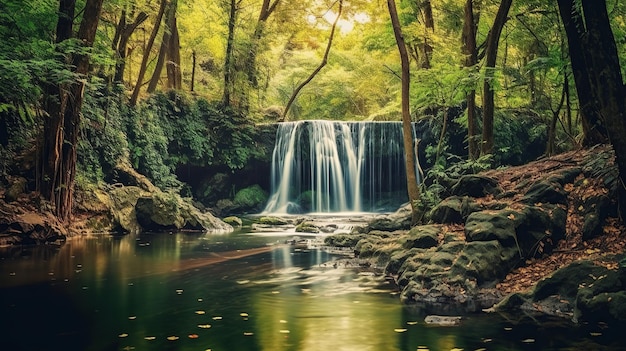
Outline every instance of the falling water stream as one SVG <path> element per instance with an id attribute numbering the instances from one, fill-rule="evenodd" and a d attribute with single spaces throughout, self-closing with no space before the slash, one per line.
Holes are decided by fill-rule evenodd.
<path id="1" fill-rule="evenodd" d="M 308 212 L 319 213 L 342 212 L 377 212 L 394 210 L 407 201 L 406 188 L 406 178 L 403 147 L 402 126 L 400 122 L 353 122 L 321 121 L 282 122 L 277 129 L 276 142 L 272 157 L 271 185 L 272 193 L 264 212 L 269 213 L 299 213 Z"/>

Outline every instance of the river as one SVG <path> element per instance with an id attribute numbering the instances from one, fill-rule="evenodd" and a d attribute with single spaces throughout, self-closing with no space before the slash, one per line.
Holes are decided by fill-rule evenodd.
<path id="1" fill-rule="evenodd" d="M 322 351 L 359 350 L 385 351 L 404 350 L 622 350 L 624 337 L 619 332 L 592 326 L 577 327 L 565 321 L 546 318 L 535 319 L 519 316 L 514 320 L 491 314 L 467 314 L 457 327 L 440 327 L 424 324 L 427 311 L 416 306 L 402 305 L 394 288 L 382 275 L 334 264 L 347 257 L 317 249 L 300 249 L 283 243 L 294 235 L 290 232 L 274 231 L 257 232 L 247 228 L 228 234 L 169 233 L 132 235 L 121 237 L 102 235 L 76 237 L 59 246 L 0 248 L 0 344 L 3 350 L 246 350 L 318 350 Z"/>

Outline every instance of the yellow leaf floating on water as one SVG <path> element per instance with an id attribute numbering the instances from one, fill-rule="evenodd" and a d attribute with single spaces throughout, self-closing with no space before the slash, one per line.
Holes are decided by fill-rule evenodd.
<path id="1" fill-rule="evenodd" d="M 247 313 L 243 312 L 239 314 L 241 315 L 239 316 L 243 317 L 247 317 L 250 315 Z"/>
<path id="2" fill-rule="evenodd" d="M 591 332 L 590 335 L 595 337 L 603 335 L 601 334 L 603 333 L 596 332 Z"/>
<path id="3" fill-rule="evenodd" d="M 250 282 L 249 280 L 241 280 L 236 282 L 241 285 L 246 284 Z"/>
<path id="4" fill-rule="evenodd" d="M 189 333 L 188 338 L 193 339 L 197 339 L 199 337 L 198 334 L 190 334 Z"/>
<path id="5" fill-rule="evenodd" d="M 417 350 L 420 351 L 429 351 L 429 348 L 426 346 L 420 346 L 422 345 L 418 346 Z"/>
<path id="6" fill-rule="evenodd" d="M 151 341 L 156 339 L 156 337 L 154 336 L 147 336 L 143 338 L 146 340 Z"/>
<path id="7" fill-rule="evenodd" d="M 461 348 L 454 348 L 449 351 L 463 351 L 463 349 Z"/>
<path id="8" fill-rule="evenodd" d="M 177 289 L 176 292 L 179 296 L 180 295 L 182 294 L 184 290 L 182 289 Z"/>
<path id="9" fill-rule="evenodd" d="M 535 341 L 535 339 L 530 338 L 522 340 L 523 343 L 534 343 Z"/>
<path id="10" fill-rule="evenodd" d="M 128 319 L 130 320 L 134 320 L 138 317 L 134 316 L 129 316 Z"/>
<path id="11" fill-rule="evenodd" d="M 224 318 L 220 316 L 215 316 L 211 319 L 216 320 L 221 320 Z"/>
<path id="12" fill-rule="evenodd" d="M 510 327 L 505 327 L 504 330 L 506 331 L 510 331 L 514 328 Z"/>
<path id="13" fill-rule="evenodd" d="M 118 337 L 123 338 L 129 337 L 127 336 L 130 335 L 126 333 L 122 333 L 118 335 Z"/>
<path id="14" fill-rule="evenodd" d="M 397 328 L 393 330 L 396 331 L 394 332 L 401 333 L 406 332 L 408 330 L 405 328 Z"/>
<path id="15" fill-rule="evenodd" d="M 288 330 L 280 330 L 279 332 L 282 334 L 288 334 L 291 332 Z"/>
<path id="16" fill-rule="evenodd" d="M 177 336 L 169 336 L 168 335 L 167 340 L 171 341 L 175 341 L 179 339 L 179 337 Z"/>
<path id="17" fill-rule="evenodd" d="M 272 291 L 272 294 L 280 294 L 280 291 Z"/>
<path id="18" fill-rule="evenodd" d="M 243 335 L 246 336 L 251 336 L 255 333 L 249 332 L 244 332 Z"/>
<path id="19" fill-rule="evenodd" d="M 204 315 L 206 312 L 202 310 L 198 310 L 194 312 L 199 315 Z"/>
<path id="20" fill-rule="evenodd" d="M 208 329 L 212 327 L 211 326 L 210 324 L 198 324 L 197 326 L 200 328 L 204 329 Z"/>
<path id="21" fill-rule="evenodd" d="M 407 321 L 407 323 L 406 321 L 407 325 L 415 325 L 419 322 L 415 321 Z"/>
<path id="22" fill-rule="evenodd" d="M 284 324 L 288 322 L 285 320 L 280 320 L 279 323 L 280 323 Z"/>

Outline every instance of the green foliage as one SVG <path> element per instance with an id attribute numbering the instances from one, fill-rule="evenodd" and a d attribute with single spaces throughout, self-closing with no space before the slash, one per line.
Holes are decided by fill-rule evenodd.
<path id="1" fill-rule="evenodd" d="M 242 189 L 235 194 L 234 201 L 235 205 L 241 207 L 254 208 L 260 204 L 264 204 L 268 199 L 268 195 L 259 185 L 255 184 L 255 185 Z"/>

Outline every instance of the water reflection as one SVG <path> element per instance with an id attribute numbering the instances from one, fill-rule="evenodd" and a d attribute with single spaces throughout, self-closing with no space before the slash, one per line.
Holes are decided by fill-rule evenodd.
<path id="1" fill-rule="evenodd" d="M 47 246 L 23 249 L 9 248 L 0 249 L 0 314 L 5 322 L 0 332 L 5 350 L 380 350 L 415 350 L 422 346 L 431 350 L 476 349 L 501 350 L 564 350 L 577 348 L 619 350 L 624 341 L 619 332 L 592 326 L 576 328 L 562 321 L 543 321 L 539 324 L 527 318 L 509 320 L 490 315 L 468 315 L 460 327 L 446 328 L 428 326 L 423 323 L 427 311 L 413 306 L 402 306 L 383 278 L 370 272 L 358 272 L 333 263 L 340 257 L 318 250 L 295 250 L 292 246 L 276 245 L 288 238 L 284 233 L 256 235 L 241 232 L 229 234 L 145 234 L 120 238 L 101 236 L 75 238 L 60 247 Z"/>

